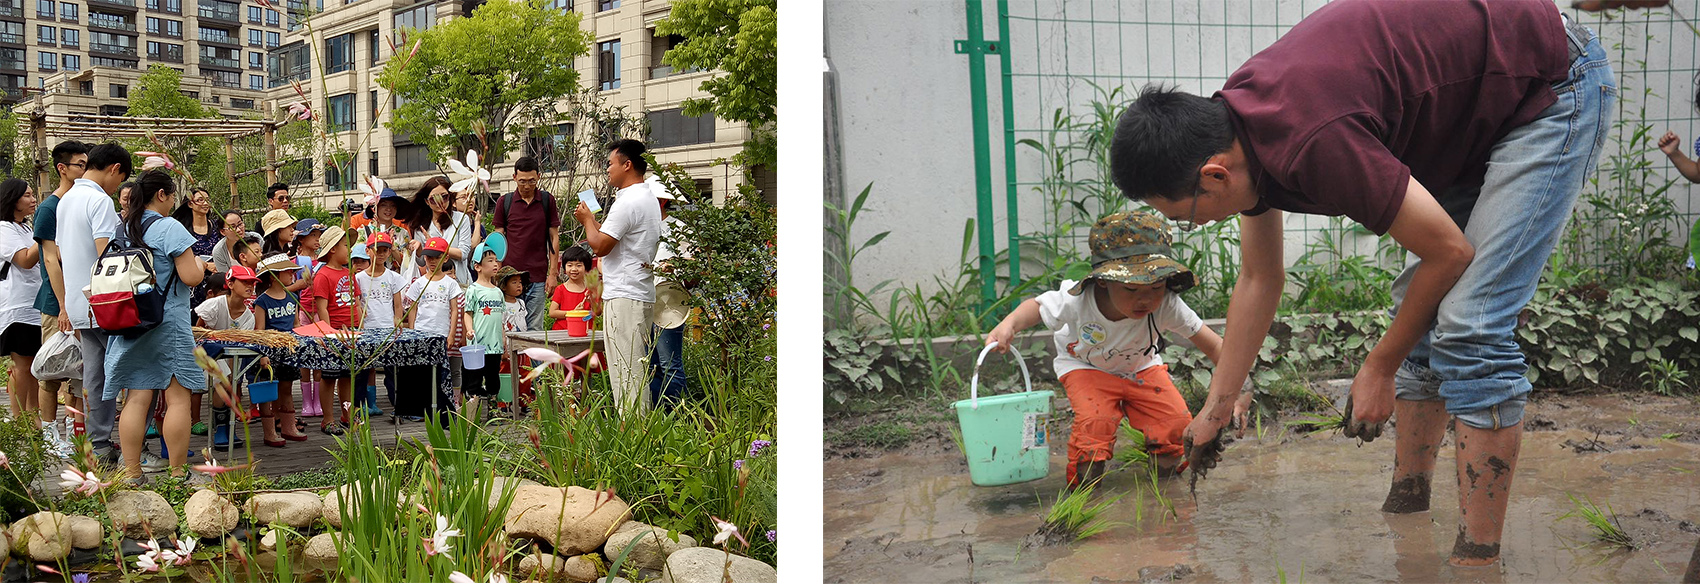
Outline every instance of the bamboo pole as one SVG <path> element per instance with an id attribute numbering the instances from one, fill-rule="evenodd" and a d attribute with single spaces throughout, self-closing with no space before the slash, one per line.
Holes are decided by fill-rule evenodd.
<path id="1" fill-rule="evenodd" d="M 239 207 L 238 179 L 235 175 L 234 144 L 234 140 L 227 135 L 224 140 L 224 147 L 226 158 L 226 170 L 229 177 L 229 186 L 232 204 L 231 207 Z"/>
<path id="2" fill-rule="evenodd" d="M 36 173 L 37 184 L 33 187 L 36 193 L 42 192 L 42 187 L 48 184 L 49 176 L 47 172 L 48 165 L 52 162 L 50 152 L 46 145 L 45 113 L 39 110 L 31 113 L 30 119 L 32 139 L 34 146 L 31 157 Z"/>
<path id="3" fill-rule="evenodd" d="M 262 137 L 267 164 L 265 165 L 267 178 L 266 181 L 268 186 L 277 183 L 277 156 L 275 136 L 275 124 L 268 122 L 263 130 Z"/>

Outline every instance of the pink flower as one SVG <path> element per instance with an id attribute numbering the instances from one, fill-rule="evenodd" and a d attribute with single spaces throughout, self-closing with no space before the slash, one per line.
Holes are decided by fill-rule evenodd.
<path id="1" fill-rule="evenodd" d="M 436 531 L 431 538 L 422 538 L 428 557 L 440 554 L 452 560 L 450 553 L 452 546 L 449 542 L 448 538 L 461 536 L 461 530 L 449 528 L 448 519 L 439 513 L 436 517 Z"/>
<path id="2" fill-rule="evenodd" d="M 266 9 L 273 9 L 273 5 L 267 0 L 255 0 L 257 4 Z"/>
<path id="3" fill-rule="evenodd" d="M 70 414 L 81 417 L 86 417 L 86 415 L 81 411 L 66 404 L 65 408 Z"/>
<path id="4" fill-rule="evenodd" d="M 591 356 L 591 352 L 587 349 L 569 360 L 551 350 L 538 347 L 532 347 L 519 352 L 532 359 L 543 363 L 543 365 L 536 367 L 523 379 L 528 383 L 538 377 L 550 365 L 561 365 L 566 372 L 569 382 L 575 375 L 572 368 L 566 366 L 577 362 Z"/>
<path id="5" fill-rule="evenodd" d="M 0 452 L 0 468 L 10 468 L 9 459 L 4 452 Z"/>
<path id="6" fill-rule="evenodd" d="M 216 460 L 209 458 L 208 462 L 203 464 L 191 467 L 195 470 L 215 477 L 220 474 L 245 468 L 248 465 L 228 466 L 223 466 L 218 464 Z"/>
<path id="7" fill-rule="evenodd" d="M 711 515 L 711 520 L 716 526 L 718 530 L 712 541 L 715 545 L 721 545 L 729 541 L 730 538 L 735 537 L 747 548 L 749 544 L 734 524 L 724 521 Z"/>
<path id="8" fill-rule="evenodd" d="M 98 480 L 98 476 L 92 471 L 84 473 L 72 468 L 68 468 L 61 473 L 61 480 L 59 484 L 62 489 L 74 491 L 86 495 L 90 495 L 112 484 L 111 482 L 102 482 Z"/>
<path id="9" fill-rule="evenodd" d="M 53 568 L 48 566 L 44 564 L 37 564 L 36 569 L 44 572 L 53 574 L 58 575 L 62 575 L 61 573 Z"/>
<path id="10" fill-rule="evenodd" d="M 415 41 L 409 53 L 409 57 L 410 59 L 417 54 L 422 45 L 422 39 Z"/>
<path id="11" fill-rule="evenodd" d="M 292 104 L 288 106 L 288 113 L 297 120 L 306 121 L 314 119 L 314 113 L 310 105 L 303 101 Z"/>

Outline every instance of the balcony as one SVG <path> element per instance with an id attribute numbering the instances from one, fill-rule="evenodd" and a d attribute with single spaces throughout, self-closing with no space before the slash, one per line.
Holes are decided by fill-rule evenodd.
<path id="1" fill-rule="evenodd" d="M 98 43 L 90 43 L 89 48 L 90 52 L 133 57 L 137 56 L 137 52 L 136 47 L 132 46 L 115 45 Z"/>
<path id="2" fill-rule="evenodd" d="M 80 44 L 79 40 L 75 39 L 63 39 L 61 43 L 61 47 L 72 48 L 78 48 Z"/>
<path id="3" fill-rule="evenodd" d="M 148 56 L 150 60 L 175 63 L 184 63 L 184 56 L 180 53 L 149 53 Z"/>
<path id="4" fill-rule="evenodd" d="M 134 0 L 87 0 L 91 7 L 109 7 L 133 12 L 138 8 Z"/>
<path id="5" fill-rule="evenodd" d="M 201 65 L 231 69 L 236 70 L 240 69 L 240 64 L 236 59 L 215 57 L 206 55 L 202 55 L 198 58 Z"/>
<path id="6" fill-rule="evenodd" d="M 207 43 L 211 43 L 227 45 L 233 47 L 239 47 L 237 39 L 227 34 L 213 34 L 205 31 L 201 31 L 198 37 L 200 41 Z"/>
<path id="7" fill-rule="evenodd" d="M 199 3 L 197 14 L 200 18 L 237 24 L 241 23 L 239 9 L 231 6 L 223 6 L 211 3 Z"/>
<path id="8" fill-rule="evenodd" d="M 80 23 L 79 15 L 75 14 L 65 14 L 60 17 L 61 22 L 74 23 Z"/>
<path id="9" fill-rule="evenodd" d="M 24 98 L 26 89 L 20 87 L 0 86 L 0 99 L 12 100 Z"/>
<path id="10" fill-rule="evenodd" d="M 25 43 L 25 38 L 23 34 L 4 33 L 0 33 L 0 43 L 7 44 L 21 45 Z"/>
<path id="11" fill-rule="evenodd" d="M 13 71 L 27 71 L 27 66 L 23 60 L 0 60 L 0 70 Z"/>
<path id="12" fill-rule="evenodd" d="M 4 5 L 0 5 L 0 17 L 24 18 L 24 11 L 20 6 Z"/>
<path id="13" fill-rule="evenodd" d="M 45 72 L 55 72 L 59 69 L 56 64 L 40 63 L 42 64 L 38 64 L 38 70 Z"/>
<path id="14" fill-rule="evenodd" d="M 202 77 L 214 86 L 218 87 L 240 89 L 241 87 L 240 81 L 233 81 L 210 75 L 203 74 Z"/>
<path id="15" fill-rule="evenodd" d="M 109 17 L 103 18 L 101 14 L 94 13 L 89 14 L 89 27 L 94 28 L 134 33 L 138 31 L 135 24 L 116 17 Z"/>
<path id="16" fill-rule="evenodd" d="M 37 19 L 51 21 L 56 18 L 56 14 L 50 11 L 46 12 L 41 11 L 37 10 Z"/>
<path id="17" fill-rule="evenodd" d="M 47 38 L 38 38 L 38 45 L 50 47 L 54 47 L 58 46 L 55 39 Z"/>

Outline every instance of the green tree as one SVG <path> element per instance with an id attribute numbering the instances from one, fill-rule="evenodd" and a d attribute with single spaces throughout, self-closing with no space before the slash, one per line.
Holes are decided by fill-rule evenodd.
<path id="1" fill-rule="evenodd" d="M 740 164 L 774 166 L 777 151 L 775 131 L 777 96 L 777 0 L 674 0 L 668 16 L 656 24 L 657 35 L 683 35 L 684 41 L 663 55 L 663 62 L 678 69 L 716 69 L 727 73 L 703 82 L 700 87 L 711 97 L 685 100 L 684 115 L 695 116 L 711 113 L 722 119 L 746 122 L 752 129 L 752 138 L 745 145 Z"/>
<path id="2" fill-rule="evenodd" d="M 440 164 L 450 155 L 472 145 L 481 151 L 481 159 L 495 160 L 514 149 L 530 127 L 552 124 L 560 118 L 555 103 L 578 89 L 578 73 L 573 67 L 574 58 L 587 54 L 591 37 L 580 29 L 581 15 L 548 8 L 541 0 L 503 0 L 484 3 L 468 18 L 461 18 L 416 33 L 418 52 L 410 61 L 391 59 L 377 80 L 401 99 L 386 127 L 426 147 L 432 159 Z M 477 143 L 467 143 L 464 138 L 473 136 Z"/>

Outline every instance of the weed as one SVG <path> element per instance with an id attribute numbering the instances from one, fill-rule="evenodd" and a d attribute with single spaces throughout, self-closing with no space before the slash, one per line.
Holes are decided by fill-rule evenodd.
<path id="1" fill-rule="evenodd" d="M 859 446 L 889 449 L 900 447 L 909 443 L 915 434 L 909 426 L 891 422 L 877 422 L 859 426 L 846 430 L 833 430 L 826 433 L 825 439 L 827 443 L 840 446 Z"/>
<path id="2" fill-rule="evenodd" d="M 1608 503 L 1603 510 L 1596 505 L 1586 495 L 1580 500 L 1573 494 L 1566 494 L 1575 505 L 1571 511 L 1560 517 L 1562 519 L 1574 517 L 1582 519 L 1594 532 L 1594 537 L 1599 541 L 1628 550 L 1638 549 L 1636 543 L 1622 528 L 1617 516 Z"/>
<path id="3" fill-rule="evenodd" d="M 1676 362 L 1660 358 L 1646 360 L 1646 370 L 1639 375 L 1646 386 L 1656 393 L 1667 396 L 1675 396 L 1691 388 L 1688 382 L 1689 374 Z"/>

